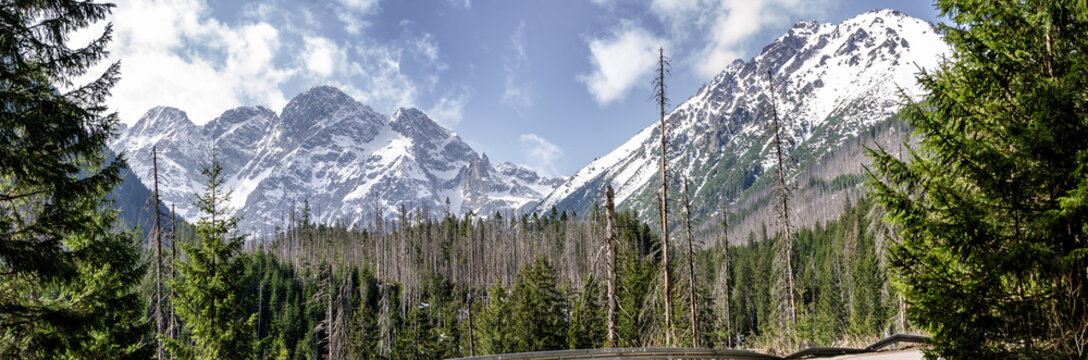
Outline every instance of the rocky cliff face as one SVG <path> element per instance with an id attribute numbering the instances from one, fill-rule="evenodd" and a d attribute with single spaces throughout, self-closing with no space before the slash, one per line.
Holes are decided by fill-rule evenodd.
<path id="1" fill-rule="evenodd" d="M 191 222 L 201 216 L 193 205 L 194 193 L 203 192 L 206 178 L 200 174 L 201 166 L 210 161 L 212 148 L 216 147 L 227 178 L 226 187 L 232 190 L 230 208 L 243 218 L 241 225 L 243 231 L 267 232 L 283 222 L 293 208 L 307 201 L 316 222 L 342 222 L 350 226 L 367 223 L 378 210 L 388 214 L 396 212 L 402 204 L 411 209 L 426 207 L 438 212 L 445 211 L 448 198 L 451 213 L 458 214 L 470 211 L 483 214 L 530 208 L 564 179 L 543 178 L 527 168 L 507 163 L 492 166 L 485 155 L 479 155 L 453 132 L 436 123 L 418 109 L 400 109 L 390 116 L 380 114 L 333 87 L 315 87 L 291 100 L 279 114 L 262 107 L 242 107 L 230 110 L 202 126 L 194 125 L 182 110 L 165 107 L 151 109 L 111 144 L 112 150 L 126 152 L 131 167 L 144 184 L 150 184 L 152 146 L 159 151 L 160 191 L 165 202 L 176 204 L 179 213 Z"/>
<path id="2" fill-rule="evenodd" d="M 895 128 L 886 125 L 898 110 L 902 93 L 915 98 L 921 95 L 914 79 L 919 68 L 934 68 L 948 48 L 932 24 L 895 11 L 884 10 L 865 13 L 836 25 L 800 21 L 750 61 L 737 60 L 666 116 L 668 169 L 673 190 L 686 177 L 692 189 L 697 223 L 715 215 L 724 203 L 733 206 L 732 212 L 754 212 L 765 192 L 776 163 L 771 142 L 768 72 L 773 80 L 776 109 L 786 128 L 791 180 L 802 189 L 807 185 L 797 181 L 819 171 L 822 182 L 859 172 L 860 146 L 852 146 L 851 164 L 828 165 L 829 156 L 862 137 L 873 138 L 873 132 Z M 538 208 L 574 209 L 582 214 L 600 199 L 607 183 L 616 188 L 618 207 L 639 210 L 645 220 L 656 219 L 655 191 L 659 188 L 659 126 L 655 122 L 610 153 L 588 164 L 543 200 Z M 815 166 L 834 166 L 829 171 Z M 670 190 L 670 198 L 680 198 Z"/>

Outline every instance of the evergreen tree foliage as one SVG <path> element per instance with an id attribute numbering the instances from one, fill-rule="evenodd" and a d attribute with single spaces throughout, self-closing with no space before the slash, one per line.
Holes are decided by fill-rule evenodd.
<path id="1" fill-rule="evenodd" d="M 105 357 L 115 359 L 146 359 L 152 355 L 154 347 L 142 340 L 152 329 L 148 320 L 144 318 L 145 301 L 136 290 L 147 269 L 147 265 L 142 262 L 138 234 L 133 230 L 117 233 L 116 226 L 119 210 L 105 210 L 89 218 L 89 229 L 72 235 L 65 242 L 71 251 L 85 254 L 83 260 L 76 263 L 77 278 L 75 282 L 59 286 L 40 299 L 55 304 L 64 304 L 70 312 L 93 314 L 79 319 L 96 326 L 83 328 L 87 333 L 76 343 L 68 343 L 50 350 L 64 353 L 49 355 L 53 358 L 90 359 Z M 47 328 L 39 329 L 39 334 L 56 339 L 70 336 L 63 333 L 63 327 Z"/>
<path id="2" fill-rule="evenodd" d="M 76 1 L 4 1 L 0 1 L 0 358 L 84 358 L 93 357 L 126 358 L 149 356 L 142 336 L 149 329 L 141 318 L 144 306 L 135 289 L 144 272 L 133 233 L 116 233 L 117 212 L 106 210 L 105 198 L 121 180 L 120 172 L 124 165 L 123 155 L 110 160 L 105 149 L 119 119 L 104 104 L 119 76 L 119 64 L 114 63 L 88 84 L 73 83 L 107 56 L 105 49 L 112 36 L 111 26 L 83 48 L 69 48 L 68 35 L 105 19 L 114 5 Z"/>
<path id="3" fill-rule="evenodd" d="M 620 347 L 636 347 L 648 345 L 651 339 L 643 335 L 649 333 L 652 322 L 642 316 L 645 302 L 652 289 L 654 279 L 658 272 L 660 242 L 653 235 L 648 225 L 637 221 L 637 214 L 628 212 L 618 213 L 616 219 L 619 232 L 618 266 L 617 273 L 619 311 L 617 325 Z"/>
<path id="4" fill-rule="evenodd" d="M 497 354 L 514 352 L 516 339 L 514 337 L 512 329 L 514 327 L 507 290 L 498 283 L 488 288 L 486 304 L 481 311 L 477 311 L 476 328 L 474 332 L 477 338 L 476 342 L 477 350 L 480 354 Z"/>
<path id="5" fill-rule="evenodd" d="M 377 319 L 377 308 L 379 300 L 379 283 L 369 268 L 365 267 L 356 272 L 359 278 L 357 288 L 358 298 L 355 303 L 356 309 L 353 314 L 352 341 L 356 348 L 355 353 L 367 356 L 371 359 L 377 348 L 379 330 Z"/>
<path id="6" fill-rule="evenodd" d="M 200 242 L 199 246 L 181 244 L 189 262 L 174 261 L 182 278 L 174 283 L 176 293 L 174 301 L 177 314 L 191 333 L 192 344 L 167 339 L 167 349 L 179 359 L 255 359 L 258 346 L 255 336 L 257 314 L 250 311 L 251 296 L 256 283 L 247 271 L 249 257 L 241 252 L 245 237 L 237 232 L 237 218 L 227 215 L 225 206 L 229 201 L 230 193 L 221 189 L 225 179 L 222 175 L 222 168 L 213 149 L 212 161 L 202 168 L 202 174 L 208 177 L 205 194 L 198 195 L 196 204 L 204 215 L 196 225 L 196 234 Z"/>
<path id="7" fill-rule="evenodd" d="M 1088 272 L 1088 125 L 1088 6 L 1082 1 L 989 1 L 939 0 L 936 8 L 952 22 L 940 27 L 953 51 L 952 58 L 934 72 L 924 73 L 918 79 L 929 95 L 923 102 L 908 102 L 900 113 L 920 135 L 920 148 L 901 160 L 882 150 L 873 150 L 875 180 L 871 182 L 881 205 L 888 210 L 887 220 L 897 231 L 901 242 L 891 249 L 890 261 L 907 302 L 911 320 L 934 335 L 931 355 L 947 358 L 1085 358 L 1088 354 Z M 874 297 L 859 290 L 858 299 Z"/>
<path id="8" fill-rule="evenodd" d="M 459 330 L 455 323 L 457 314 L 452 297 L 452 284 L 443 277 L 439 275 L 431 277 L 422 297 L 425 301 L 412 308 L 405 317 L 405 321 L 394 345 L 393 358 L 446 358 L 457 357 L 459 342 Z"/>
<path id="9" fill-rule="evenodd" d="M 581 289 L 575 293 L 571 302 L 571 307 L 569 323 L 567 334 L 569 349 L 588 349 L 604 347 L 606 338 L 605 308 L 601 302 L 601 295 L 599 286 L 593 277 L 587 275 Z"/>
<path id="10" fill-rule="evenodd" d="M 519 352 L 563 349 L 567 347 L 566 332 L 567 328 L 566 317 L 567 307 L 565 297 L 559 292 L 555 270 L 546 258 L 541 257 L 530 263 L 525 264 L 519 273 L 510 295 L 511 309 L 513 319 L 514 351 Z"/>
<path id="11" fill-rule="evenodd" d="M 506 217 L 510 222 L 449 217 L 426 220 L 388 232 L 350 230 L 340 225 L 305 224 L 297 218 L 272 240 L 260 244 L 247 270 L 261 281 L 249 284 L 248 293 L 260 294 L 262 301 L 250 301 L 246 311 L 261 318 L 256 337 L 274 339 L 272 343 L 263 343 L 259 353 L 262 357 L 281 356 L 280 337 L 289 359 L 317 359 L 329 356 L 328 335 L 323 326 L 330 308 L 321 290 L 334 275 L 338 296 L 333 308 L 335 328 L 349 315 L 346 334 L 334 342 L 349 341 L 353 357 L 369 359 L 458 357 L 470 355 L 469 329 L 473 330 L 471 349 L 475 355 L 506 353 L 545 349 L 588 348 L 604 346 L 603 304 L 598 283 L 600 268 L 579 274 L 579 281 L 571 281 L 571 271 L 580 271 L 566 250 L 541 252 L 564 267 L 541 266 L 544 254 L 525 259 L 507 281 L 503 272 L 514 263 L 508 258 L 472 258 L 483 247 L 506 244 L 545 249 L 549 246 L 571 246 L 555 240 L 561 232 L 572 238 L 592 234 L 578 229 L 589 225 L 558 213 L 541 216 Z M 813 345 L 863 345 L 883 336 L 896 317 L 897 294 L 889 291 L 880 238 L 871 220 L 877 219 L 870 199 L 846 205 L 842 218 L 795 233 L 799 321 L 791 333 Z M 770 269 L 776 255 L 774 238 L 765 231 L 730 249 L 730 295 L 731 328 L 712 320 L 718 310 L 705 304 L 700 306 L 701 344 L 715 336 L 735 335 L 733 343 L 742 348 L 794 346 L 776 338 L 782 332 L 773 313 L 771 289 L 776 279 Z M 617 213 L 619 329 L 621 346 L 655 346 L 663 343 L 660 286 L 654 284 L 660 273 L 660 244 L 651 228 L 631 212 Z M 700 274 L 717 273 L 723 261 L 721 248 L 696 252 L 696 271 Z M 482 277 L 473 279 L 472 273 L 499 269 L 486 292 Z M 395 254 L 404 254 L 401 272 L 371 270 L 383 267 L 388 269 Z M 713 284 L 697 285 L 696 297 L 708 300 Z M 549 338 L 560 339 L 544 346 L 521 340 Z M 688 302 L 676 300 L 677 314 L 685 314 Z M 677 326 L 688 326 L 688 315 L 676 317 Z M 391 253 L 382 256 L 370 251 L 386 246 Z M 688 336 L 677 339 L 679 347 L 692 344 Z M 468 320 L 469 293 L 472 297 L 472 323 Z M 451 264 L 451 268 L 433 267 L 435 262 Z M 330 273 L 326 259 L 335 259 Z M 404 251 L 393 243 L 405 241 Z M 686 281 L 677 290 L 686 294 Z"/>
<path id="12" fill-rule="evenodd" d="M 489 289 L 486 307 L 478 313 L 475 332 L 479 351 L 483 354 L 493 354 L 564 349 L 568 347 L 568 339 L 567 300 L 563 295 L 557 284 L 555 270 L 546 258 L 540 257 L 533 261 L 525 263 L 519 271 L 513 288 L 509 292 L 499 285 L 494 285 Z"/>

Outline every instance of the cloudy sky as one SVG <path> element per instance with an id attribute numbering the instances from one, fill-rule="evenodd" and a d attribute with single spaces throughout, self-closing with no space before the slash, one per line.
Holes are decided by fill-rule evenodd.
<path id="1" fill-rule="evenodd" d="M 289 99 L 315 85 L 333 85 L 385 115 L 400 107 L 418 107 L 442 124 L 457 131 L 463 139 L 494 162 L 509 161 L 528 165 L 548 175 L 568 175 L 619 145 L 656 119 L 649 86 L 656 48 L 663 47 L 672 59 L 671 96 L 679 104 L 735 58 L 749 59 L 800 19 L 835 23 L 872 9 L 892 8 L 929 21 L 940 20 L 928 0 L 654 0 L 650 1 L 594 0 L 527 1 L 445 0 L 423 1 L 378 0 L 294 1 L 284 0 L 118 0 L 112 19 L 116 32 L 111 57 L 122 60 L 122 81 L 116 86 L 111 103 L 126 123 L 134 123 L 147 109 L 161 104 L 184 109 L 195 123 L 204 124 L 231 107 L 260 104 L 279 112 Z"/>

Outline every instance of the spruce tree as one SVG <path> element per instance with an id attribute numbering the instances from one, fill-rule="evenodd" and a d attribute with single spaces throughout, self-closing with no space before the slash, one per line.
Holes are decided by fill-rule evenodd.
<path id="1" fill-rule="evenodd" d="M 222 189 L 224 181 L 221 164 L 217 160 L 217 150 L 213 150 L 211 162 L 202 167 L 201 173 L 209 178 L 203 195 L 197 195 L 196 205 L 204 215 L 196 224 L 196 234 L 200 246 L 181 244 L 189 262 L 175 261 L 180 277 L 173 285 L 176 290 L 175 307 L 178 316 L 190 331 L 192 343 L 185 343 L 166 338 L 167 348 L 177 359 L 256 359 L 257 342 L 255 338 L 256 313 L 248 314 L 251 301 L 250 291 L 255 282 L 247 271 L 249 257 L 240 253 L 245 237 L 237 232 L 237 218 L 229 215 L 225 206 L 229 201 L 230 193 Z"/>
<path id="2" fill-rule="evenodd" d="M 567 347 L 566 301 L 557 287 L 557 276 L 555 270 L 545 256 L 541 256 L 532 262 L 524 264 L 517 276 L 517 280 L 511 292 L 510 301 L 513 326 L 509 330 L 513 332 L 514 350 L 518 352 L 562 349 Z"/>
<path id="3" fill-rule="evenodd" d="M 107 56 L 105 49 L 113 34 L 108 24 L 102 34 L 82 48 L 69 48 L 68 35 L 106 18 L 114 5 L 77 1 L 0 1 L 0 358 L 34 359 L 39 358 L 100 357 L 119 358 L 148 356 L 147 349 L 141 342 L 148 325 L 141 319 L 144 304 L 135 296 L 135 287 L 146 268 L 139 266 L 138 246 L 131 233 L 116 233 L 117 212 L 109 210 L 105 198 L 120 181 L 120 171 L 124 166 L 123 155 L 110 160 L 105 147 L 119 120 L 115 113 L 110 113 L 104 103 L 119 76 L 119 63 L 114 63 L 90 83 L 78 84 L 74 82 Z"/>
<path id="4" fill-rule="evenodd" d="M 513 326 L 508 291 L 497 282 L 487 292 L 486 304 L 475 322 L 476 328 L 474 332 L 478 338 L 476 345 L 480 354 L 496 354 L 513 352 L 515 340 L 512 331 Z"/>
<path id="5" fill-rule="evenodd" d="M 940 0 L 936 6 L 952 23 L 940 26 L 954 54 L 937 70 L 919 75 L 920 86 L 930 95 L 922 102 L 908 102 L 900 113 L 920 135 L 920 148 L 912 152 L 909 161 L 902 161 L 881 149 L 873 150 L 876 199 L 888 212 L 886 219 L 895 226 L 901 243 L 890 250 L 890 263 L 907 303 L 911 323 L 933 334 L 932 355 L 948 358 L 1085 358 L 1088 352 L 1088 273 L 1088 123 L 1088 7 L 1081 1 L 990 1 Z"/>
<path id="6" fill-rule="evenodd" d="M 602 347 L 607 344 L 606 324 L 603 307 L 600 301 L 600 289 L 592 276 L 587 275 L 581 290 L 575 293 L 571 302 L 571 311 L 567 333 L 569 349 L 589 349 Z"/>

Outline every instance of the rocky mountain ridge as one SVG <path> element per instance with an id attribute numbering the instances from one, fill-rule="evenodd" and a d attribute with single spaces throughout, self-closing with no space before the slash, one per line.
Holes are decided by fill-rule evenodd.
<path id="1" fill-rule="evenodd" d="M 528 209 L 565 179 L 542 177 L 529 168 L 509 163 L 491 165 L 487 156 L 478 154 L 454 132 L 439 125 L 418 109 L 403 107 L 390 116 L 383 115 L 334 88 L 319 85 L 291 100 L 279 114 L 261 106 L 232 108 L 203 126 L 194 124 L 182 110 L 159 106 L 148 111 L 133 126 L 125 127 L 111 145 L 112 150 L 126 153 L 131 168 L 145 185 L 151 184 L 151 148 L 156 147 L 159 154 L 160 188 L 164 202 L 176 204 L 178 213 L 191 222 L 201 216 L 193 204 L 194 194 L 203 191 L 207 179 L 200 173 L 201 165 L 210 162 L 213 145 L 227 177 L 226 188 L 232 190 L 229 207 L 242 218 L 241 230 L 266 233 L 283 224 L 293 208 L 301 208 L 304 201 L 309 205 L 314 222 L 341 222 L 351 227 L 369 223 L 377 212 L 395 214 L 402 204 L 410 210 L 427 208 L 439 215 L 447 209 L 455 215 L 471 211 L 480 214 Z"/>
<path id="2" fill-rule="evenodd" d="M 692 190 L 694 219 L 697 223 L 716 224 L 722 205 L 729 206 L 737 223 L 750 214 L 767 213 L 767 188 L 776 163 L 771 147 L 769 83 L 773 80 L 775 105 L 784 125 L 790 162 L 790 177 L 801 196 L 816 197 L 806 200 L 844 202 L 843 188 L 818 194 L 804 194 L 809 183 L 849 182 L 853 189 L 860 185 L 860 165 L 864 160 L 859 139 L 900 141 L 903 135 L 887 136 L 898 129 L 894 117 L 904 96 L 917 99 L 921 94 L 914 77 L 921 67 L 932 69 L 949 50 L 933 24 L 892 10 L 875 10 L 832 25 L 801 20 L 750 61 L 736 60 L 666 116 L 668 171 L 671 181 L 669 199 L 680 199 L 679 183 L 688 179 Z M 657 192 L 659 188 L 660 130 L 656 119 L 648 115 L 648 126 L 610 153 L 587 164 L 540 203 L 538 209 L 556 208 L 584 213 L 600 202 L 606 183 L 615 187 L 617 207 L 640 211 L 644 220 L 658 222 Z M 842 206 L 817 214 L 796 214 L 810 225 L 837 215 Z M 755 227 L 750 223 L 735 235 L 744 236 Z M 828 164 L 831 158 L 851 159 L 837 164 Z"/>

